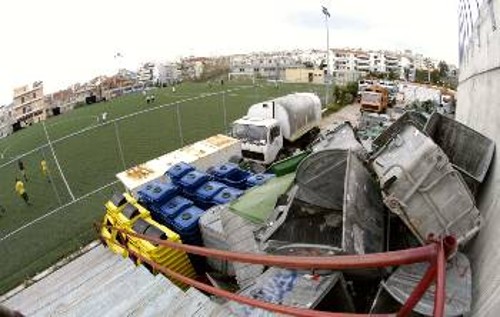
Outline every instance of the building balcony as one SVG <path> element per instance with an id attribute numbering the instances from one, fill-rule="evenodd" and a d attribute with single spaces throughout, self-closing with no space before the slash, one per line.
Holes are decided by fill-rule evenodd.
<path id="1" fill-rule="evenodd" d="M 385 55 L 385 59 L 388 61 L 399 61 L 399 57 L 397 56 L 389 55 Z"/>
<path id="2" fill-rule="evenodd" d="M 41 108 L 37 108 L 32 110 L 28 112 L 17 115 L 16 114 L 15 120 L 18 121 L 25 121 L 37 116 L 43 115 L 43 114 L 45 110 L 42 106 Z"/>
<path id="3" fill-rule="evenodd" d="M 19 104 L 14 104 L 14 107 L 13 105 L 14 110 L 37 102 L 42 101 L 43 97 L 41 94 L 39 97 L 27 100 Z"/>
<path id="4" fill-rule="evenodd" d="M 359 65 L 359 64 L 355 67 L 359 70 L 368 70 L 370 69 L 370 65 Z"/>
<path id="5" fill-rule="evenodd" d="M 386 70 L 389 71 L 396 71 L 400 70 L 400 67 L 396 65 L 397 66 L 386 66 Z"/>
<path id="6" fill-rule="evenodd" d="M 370 58 L 370 56 L 368 55 L 363 54 L 360 54 L 356 55 L 356 58 L 360 60 L 364 60 L 368 61 Z"/>
<path id="7" fill-rule="evenodd" d="M 366 65 L 370 65 L 370 64 L 369 60 L 357 60 L 356 63 L 358 65 L 362 65 L 362 66 Z"/>
<path id="8" fill-rule="evenodd" d="M 28 86 L 25 86 L 21 88 L 14 89 L 14 99 L 21 97 L 28 94 L 32 93 L 36 91 L 40 91 L 40 93 L 42 96 L 43 86 L 36 86 L 32 87 Z"/>

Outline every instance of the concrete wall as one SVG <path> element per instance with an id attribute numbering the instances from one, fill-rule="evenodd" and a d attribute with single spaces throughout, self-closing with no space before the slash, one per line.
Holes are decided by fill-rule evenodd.
<path id="1" fill-rule="evenodd" d="M 287 68 L 285 71 L 285 82 L 292 83 L 307 83 L 311 82 L 317 84 L 324 84 L 325 81 L 324 76 L 324 71 L 319 69 L 294 68 Z M 311 78 L 309 78 L 309 74 L 311 74 Z"/>
<path id="2" fill-rule="evenodd" d="M 473 264 L 473 311 L 472 316 L 500 316 L 500 190 L 500 157 L 499 153 L 500 145 L 500 0 L 485 0 L 480 8 L 478 17 L 470 34 L 470 40 L 465 43 L 461 42 L 462 57 L 461 58 L 459 86 L 458 90 L 457 119 L 496 141 L 497 152 L 486 183 L 479 197 L 479 208 L 484 218 L 484 227 L 471 245 L 468 253 Z"/>

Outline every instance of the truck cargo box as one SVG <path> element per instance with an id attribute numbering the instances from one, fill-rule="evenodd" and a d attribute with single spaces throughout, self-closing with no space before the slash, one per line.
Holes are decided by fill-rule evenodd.
<path id="1" fill-rule="evenodd" d="M 271 100 L 266 101 L 250 106 L 246 117 L 253 118 L 269 119 L 273 118 L 279 121 L 281 129 L 284 139 L 292 142 L 298 139 L 314 127 L 318 127 L 321 119 L 321 101 L 314 93 L 294 93 Z"/>

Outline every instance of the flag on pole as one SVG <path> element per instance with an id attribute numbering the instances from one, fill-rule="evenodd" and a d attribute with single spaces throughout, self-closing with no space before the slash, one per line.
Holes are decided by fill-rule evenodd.
<path id="1" fill-rule="evenodd" d="M 329 18 L 330 16 L 330 14 L 328 10 L 325 6 L 322 6 L 322 10 L 323 14 Z"/>

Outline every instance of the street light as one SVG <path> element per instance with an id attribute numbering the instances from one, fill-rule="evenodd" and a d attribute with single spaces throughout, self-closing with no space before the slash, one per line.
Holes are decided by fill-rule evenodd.
<path id="1" fill-rule="evenodd" d="M 322 13 L 324 14 L 325 18 L 326 33 L 327 39 L 327 70 L 325 78 L 325 83 L 326 87 L 325 92 L 325 105 L 328 106 L 329 98 L 329 90 L 331 71 L 330 60 L 329 39 L 329 30 L 328 19 L 330 18 L 330 14 L 328 10 L 325 6 L 322 6 Z"/>

